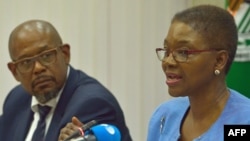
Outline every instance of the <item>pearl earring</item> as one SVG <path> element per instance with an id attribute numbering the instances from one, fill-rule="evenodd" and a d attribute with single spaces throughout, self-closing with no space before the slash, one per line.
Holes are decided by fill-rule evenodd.
<path id="1" fill-rule="evenodd" d="M 220 70 L 217 70 L 217 68 L 214 72 L 214 73 L 217 77 L 220 73 Z"/>

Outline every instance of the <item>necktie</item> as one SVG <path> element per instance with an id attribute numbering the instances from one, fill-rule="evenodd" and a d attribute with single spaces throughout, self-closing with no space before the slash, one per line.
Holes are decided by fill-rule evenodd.
<path id="1" fill-rule="evenodd" d="M 46 106 L 44 106 L 38 105 L 39 112 L 40 118 L 38 122 L 38 123 L 37 127 L 33 135 L 32 140 L 33 141 L 44 141 L 45 131 L 46 124 L 46 120 L 45 120 L 47 115 L 49 112 L 51 108 L 52 107 Z"/>

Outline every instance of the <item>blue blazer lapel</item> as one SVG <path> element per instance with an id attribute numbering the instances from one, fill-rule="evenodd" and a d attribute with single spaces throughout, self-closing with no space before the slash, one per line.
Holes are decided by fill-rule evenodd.
<path id="1" fill-rule="evenodd" d="M 58 139 L 58 137 L 60 133 L 61 128 L 65 126 L 66 123 L 65 124 L 66 121 L 62 121 L 63 115 L 68 113 L 64 113 L 66 107 L 75 88 L 76 87 L 74 81 L 78 80 L 77 79 L 77 74 L 76 70 L 74 70 L 70 65 L 70 72 L 65 85 L 64 90 L 63 90 L 60 98 L 57 105 L 53 115 L 52 120 L 50 126 L 46 135 L 46 137 L 45 141 L 59 140 Z M 68 122 L 71 122 L 69 121 L 71 120 L 67 121 Z"/>
<path id="2" fill-rule="evenodd" d="M 70 98 L 70 96 L 71 92 L 68 92 L 64 90 L 61 96 L 54 112 L 54 116 L 53 114 L 52 120 L 49 127 L 48 131 L 46 135 L 45 141 L 49 141 L 56 140 L 54 141 L 58 140 L 58 137 L 60 133 L 61 128 L 65 126 L 66 125 L 62 123 L 62 119 L 64 114 L 68 114 L 66 113 L 64 113 L 66 105 L 67 105 L 68 101 Z M 68 123 L 70 121 L 69 119 Z M 66 90 L 66 87 L 65 88 Z"/>
<path id="3" fill-rule="evenodd" d="M 33 122 L 33 114 L 34 114 L 30 108 L 27 108 L 27 109 L 23 111 L 18 111 L 21 112 L 20 117 L 18 121 L 16 121 L 17 125 L 16 127 L 13 136 L 14 134 L 14 140 L 20 140 L 20 139 L 24 141 L 30 128 L 31 122 L 32 120 Z"/>
<path id="4" fill-rule="evenodd" d="M 62 117 L 61 113 L 57 112 L 58 110 L 56 111 L 55 109 L 54 115 L 51 122 L 48 130 L 46 136 L 45 141 L 54 141 L 58 140 L 59 132 L 60 134 L 60 129 L 62 128 L 60 124 Z"/>

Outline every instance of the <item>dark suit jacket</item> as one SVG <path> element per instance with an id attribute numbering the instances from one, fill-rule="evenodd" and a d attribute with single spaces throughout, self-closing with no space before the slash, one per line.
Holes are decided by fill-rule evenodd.
<path id="1" fill-rule="evenodd" d="M 122 141 L 130 141 L 132 140 L 125 122 L 123 112 L 114 96 L 103 86 L 95 79 L 87 75 L 83 72 L 70 67 L 70 73 L 58 104 L 57 105 L 50 125 L 46 137 L 46 141 L 57 141 L 60 133 L 60 129 L 66 125 L 66 123 L 71 122 L 72 116 L 76 116 L 84 123 L 94 119 L 101 123 L 105 123 L 112 124 L 118 127 L 121 133 Z M 21 85 L 18 85 L 9 93 L 5 101 L 3 108 L 3 113 L 0 118 L 0 141 L 24 141 L 29 130 L 29 128 L 33 119 L 33 113 L 31 109 L 31 101 L 32 97 L 25 91 Z"/>

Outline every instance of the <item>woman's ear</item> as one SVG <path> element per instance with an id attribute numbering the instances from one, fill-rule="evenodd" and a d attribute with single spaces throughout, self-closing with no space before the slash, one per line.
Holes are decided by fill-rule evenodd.
<path id="1" fill-rule="evenodd" d="M 228 52 L 225 50 L 219 50 L 221 51 L 217 51 L 216 62 L 215 66 L 215 70 L 219 70 L 223 72 L 225 72 L 221 70 L 224 70 L 226 65 L 228 61 L 228 56 L 229 58 Z"/>

